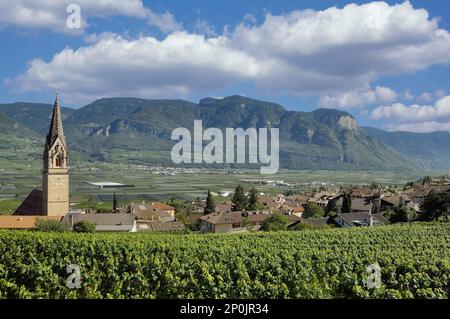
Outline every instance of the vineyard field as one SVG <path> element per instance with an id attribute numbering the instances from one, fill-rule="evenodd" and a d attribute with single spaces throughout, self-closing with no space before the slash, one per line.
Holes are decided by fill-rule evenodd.
<path id="1" fill-rule="evenodd" d="M 0 298 L 221 298 L 434 298 L 445 299 L 450 296 L 450 223 L 412 223 L 369 228 L 335 229 L 239 234 L 111 234 L 48 233 L 25 231 L 0 231 Z M 379 268 L 380 277 L 369 269 Z M 79 269 L 79 273 L 67 270 Z"/>

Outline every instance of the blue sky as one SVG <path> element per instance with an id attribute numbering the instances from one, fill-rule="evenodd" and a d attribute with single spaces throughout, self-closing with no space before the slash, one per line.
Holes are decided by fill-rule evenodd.
<path id="1" fill-rule="evenodd" d="M 279 103 L 292 110 L 307 111 L 322 107 L 343 109 L 353 114 L 361 125 L 368 125 L 390 130 L 404 130 L 425 132 L 441 130 L 450 131 L 450 34 L 450 2 L 437 0 L 372 2 L 366 1 L 246 1 L 242 0 L 214 1 L 168 1 L 110 0 L 99 3 L 87 0 L 71 1 L 61 0 L 44 7 L 36 0 L 19 0 L 15 2 L 0 0 L 0 103 L 23 101 L 51 103 L 55 91 L 60 92 L 62 104 L 73 107 L 80 107 L 100 97 L 121 96 L 134 96 L 146 98 L 182 98 L 196 102 L 205 96 L 220 97 L 237 94 Z M 67 6 L 72 3 L 80 4 L 82 29 L 67 29 Z"/>

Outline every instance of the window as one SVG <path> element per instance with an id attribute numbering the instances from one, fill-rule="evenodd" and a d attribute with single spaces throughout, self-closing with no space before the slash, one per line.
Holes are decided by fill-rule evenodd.
<path id="1" fill-rule="evenodd" d="M 63 165 L 63 159 L 62 155 L 58 155 L 56 158 L 55 165 L 57 167 L 62 167 Z"/>

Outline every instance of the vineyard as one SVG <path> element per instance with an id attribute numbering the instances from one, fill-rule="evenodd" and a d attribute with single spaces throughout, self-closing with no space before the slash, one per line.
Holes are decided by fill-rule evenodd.
<path id="1" fill-rule="evenodd" d="M 274 233 L 255 233 L 235 235 L 163 234 L 96 234 L 46 233 L 19 231 L 0 231 L 0 298 L 448 298 L 450 294 L 450 223 L 421 223 L 369 228 L 311 230 Z M 381 276 L 378 285 L 374 287 L 368 284 L 373 282 L 374 273 L 370 271 L 370 265 L 378 265 Z M 79 275 L 79 286 L 74 287 L 69 284 L 74 275 Z M 68 265 L 79 269 L 79 273 L 68 274 Z"/>

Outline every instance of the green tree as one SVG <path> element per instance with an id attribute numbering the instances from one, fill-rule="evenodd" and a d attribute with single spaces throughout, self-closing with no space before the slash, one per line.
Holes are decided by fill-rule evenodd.
<path id="1" fill-rule="evenodd" d="M 113 194 L 113 211 L 116 211 L 118 207 L 118 203 L 115 191 Z"/>
<path id="2" fill-rule="evenodd" d="M 215 212 L 215 204 L 214 199 L 209 189 L 208 191 L 206 200 L 206 204 L 204 210 L 204 215 L 210 214 L 214 212 Z"/>
<path id="3" fill-rule="evenodd" d="M 47 220 L 40 218 L 38 218 L 35 223 L 37 230 L 47 232 L 61 232 L 68 231 L 69 229 L 67 225 L 59 221 L 53 220 Z"/>
<path id="4" fill-rule="evenodd" d="M 321 208 L 315 203 L 311 203 L 306 209 L 302 215 L 303 218 L 319 218 L 324 217 L 325 214 L 322 208 Z"/>
<path id="5" fill-rule="evenodd" d="M 351 198 L 349 193 L 344 193 L 343 198 L 342 207 L 341 209 L 341 213 L 351 213 L 352 209 L 352 207 Z"/>
<path id="6" fill-rule="evenodd" d="M 404 205 L 400 204 L 395 206 L 386 213 L 385 215 L 389 220 L 392 223 L 406 222 L 410 222 L 415 220 L 419 217 L 415 210 Z"/>
<path id="7" fill-rule="evenodd" d="M 337 200 L 333 198 L 334 199 L 329 200 L 325 209 L 325 212 L 328 214 L 333 211 L 336 211 L 337 201 Z"/>
<path id="8" fill-rule="evenodd" d="M 439 193 L 432 190 L 425 197 L 423 202 L 420 207 L 421 211 L 420 217 L 422 220 L 429 221 L 437 219 L 442 216 L 445 216 L 448 221 L 448 212 L 450 204 L 450 191 Z"/>
<path id="9" fill-rule="evenodd" d="M 232 211 L 242 211 L 246 209 L 247 207 L 247 199 L 244 193 L 244 191 L 241 185 L 238 185 L 235 190 L 232 200 Z"/>
<path id="10" fill-rule="evenodd" d="M 283 215 L 276 213 L 268 217 L 264 220 L 261 226 L 261 230 L 266 231 L 277 231 L 286 230 L 289 223 L 289 221 L 287 217 Z"/>
<path id="11" fill-rule="evenodd" d="M 258 192 L 256 188 L 252 187 L 250 191 L 250 193 L 248 203 L 248 210 L 256 210 L 258 207 Z"/>
<path id="12" fill-rule="evenodd" d="M 95 232 L 96 228 L 95 224 L 92 223 L 87 221 L 79 221 L 73 225 L 73 230 L 74 232 L 83 233 L 91 233 Z"/>
<path id="13" fill-rule="evenodd" d="M 252 229 L 254 225 L 254 223 L 247 217 L 243 217 L 242 222 L 242 227 L 246 228 L 248 230 L 252 230 Z"/>

